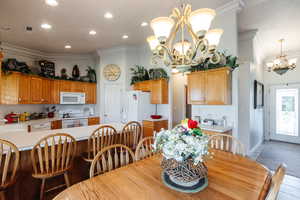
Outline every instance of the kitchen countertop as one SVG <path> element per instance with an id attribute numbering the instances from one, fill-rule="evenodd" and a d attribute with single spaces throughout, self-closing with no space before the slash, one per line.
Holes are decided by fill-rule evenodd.
<path id="1" fill-rule="evenodd" d="M 213 126 L 215 125 L 211 126 L 205 125 L 200 125 L 200 128 L 204 130 L 216 132 L 222 133 L 227 132 L 232 130 L 233 128 L 229 126 L 228 127 L 218 126 Z"/>
<path id="2" fill-rule="evenodd" d="M 0 126 L 11 126 L 19 124 L 22 125 L 33 125 L 46 123 L 59 120 L 69 120 L 82 119 L 86 119 L 95 117 L 99 117 L 99 115 L 93 115 L 89 116 L 84 116 L 68 118 L 55 117 L 53 118 L 46 118 L 42 119 L 32 120 L 21 122 L 21 121 L 17 123 L 5 124 L 1 124 Z"/>
<path id="3" fill-rule="evenodd" d="M 27 130 L 21 130 L 21 129 L 14 131 L 8 131 L 2 130 L 0 133 L 0 139 L 8 140 L 16 145 L 20 151 L 31 150 L 36 143 L 41 139 L 46 136 L 50 134 L 59 133 L 66 133 L 72 135 L 77 141 L 84 140 L 88 139 L 89 137 L 95 129 L 99 127 L 99 125 L 94 125 L 92 126 L 86 126 L 82 127 L 68 128 L 56 130 L 38 130 L 28 133 Z M 125 124 L 119 123 L 112 123 L 108 125 L 110 125 L 114 127 L 118 132 L 120 132 Z M 104 125 L 106 124 L 102 124 L 100 125 Z"/>

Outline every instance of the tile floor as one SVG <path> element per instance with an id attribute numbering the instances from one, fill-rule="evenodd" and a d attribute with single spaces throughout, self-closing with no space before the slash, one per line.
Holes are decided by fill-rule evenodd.
<path id="1" fill-rule="evenodd" d="M 287 143 L 279 142 L 270 141 L 272 142 L 267 142 L 257 149 L 251 156 L 252 159 L 257 160 L 266 164 L 271 165 L 275 165 L 275 162 L 270 162 L 270 156 L 273 160 L 280 161 L 280 158 L 281 159 L 285 159 L 285 162 L 289 162 L 290 168 L 297 169 L 300 163 L 298 163 L 298 159 L 300 156 L 300 145 L 291 144 Z M 278 200 L 300 200 L 300 178 L 294 177 L 296 176 L 286 175 L 282 184 L 278 198 Z M 286 154 L 285 158 L 283 158 L 281 154 L 277 156 L 275 154 L 279 152 L 274 151 L 274 149 L 281 149 L 283 153 L 283 151 L 289 151 L 284 154 Z M 293 159 L 288 161 L 287 157 Z M 270 166 L 275 169 L 276 167 L 274 166 Z M 293 171 L 288 172 L 293 174 Z M 261 154 L 262 153 L 265 155 L 261 156 Z M 300 172 L 300 167 L 299 170 Z"/>

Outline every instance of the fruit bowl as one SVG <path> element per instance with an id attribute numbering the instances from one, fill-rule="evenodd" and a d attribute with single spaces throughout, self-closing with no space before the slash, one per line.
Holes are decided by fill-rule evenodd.
<path id="1" fill-rule="evenodd" d="M 151 118 L 154 119 L 161 119 L 163 117 L 160 115 L 151 115 Z"/>

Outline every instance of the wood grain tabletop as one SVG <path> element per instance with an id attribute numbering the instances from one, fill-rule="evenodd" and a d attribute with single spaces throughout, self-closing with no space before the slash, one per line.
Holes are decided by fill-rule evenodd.
<path id="1" fill-rule="evenodd" d="M 266 185 L 270 177 L 268 170 L 258 163 L 247 158 L 220 151 L 213 151 L 214 155 L 212 159 L 208 160 L 206 164 L 208 168 L 208 187 L 202 191 L 194 194 L 187 194 L 178 192 L 170 189 L 164 185 L 161 179 L 161 171 L 160 162 L 163 156 L 159 155 L 145 159 L 93 178 L 76 184 L 60 193 L 54 200 L 125 200 L 175 200 L 179 200 L 186 199 L 191 200 L 195 199 L 212 200 L 257 200 L 262 199 L 266 189 Z"/>

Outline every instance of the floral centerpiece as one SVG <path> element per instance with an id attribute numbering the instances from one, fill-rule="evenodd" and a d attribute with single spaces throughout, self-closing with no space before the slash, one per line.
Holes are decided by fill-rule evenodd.
<path id="1" fill-rule="evenodd" d="M 163 160 L 161 164 L 165 174 L 166 173 L 169 176 L 170 180 L 178 185 L 187 187 L 191 187 L 199 183 L 199 179 L 207 179 L 207 168 L 204 163 L 204 161 L 209 154 L 208 150 L 208 146 L 209 136 L 205 135 L 198 126 L 198 122 L 191 120 L 187 119 L 182 121 L 182 123 L 171 130 L 162 130 L 156 134 L 153 146 L 155 151 L 162 151 L 163 156 Z"/>

